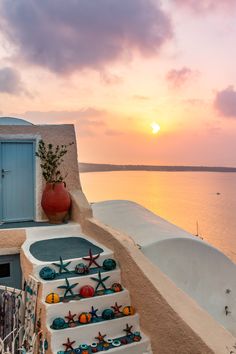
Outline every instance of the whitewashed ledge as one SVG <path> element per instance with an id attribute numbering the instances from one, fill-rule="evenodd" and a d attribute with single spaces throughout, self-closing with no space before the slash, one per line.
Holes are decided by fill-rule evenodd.
<path id="1" fill-rule="evenodd" d="M 124 200 L 113 200 L 95 203 L 92 206 L 94 217 L 109 226 L 119 231 L 128 235 L 141 247 L 141 251 L 163 272 L 181 289 L 189 295 L 217 321 L 236 337 L 236 265 L 220 251 L 207 243 L 163 219 L 141 206 L 133 202 Z"/>

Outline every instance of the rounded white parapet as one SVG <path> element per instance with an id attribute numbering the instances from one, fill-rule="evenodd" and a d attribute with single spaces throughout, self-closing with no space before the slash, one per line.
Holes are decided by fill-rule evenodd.
<path id="1" fill-rule="evenodd" d="M 115 229 L 130 236 L 147 258 L 172 280 L 178 287 L 184 291 L 215 319 L 236 337 L 236 304 L 235 300 L 236 288 L 236 265 L 226 256 L 220 251 L 206 242 L 174 225 L 156 215 L 142 206 L 130 201 L 120 200 L 112 200 L 93 204 L 93 215 L 99 220 Z"/>

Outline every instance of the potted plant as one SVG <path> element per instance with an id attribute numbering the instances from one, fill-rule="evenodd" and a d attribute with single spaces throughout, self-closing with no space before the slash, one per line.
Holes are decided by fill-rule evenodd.
<path id="1" fill-rule="evenodd" d="M 44 189 L 41 202 L 42 207 L 45 213 L 48 218 L 50 223 L 58 224 L 63 222 L 67 214 L 70 207 L 71 203 L 70 195 L 66 189 L 66 185 L 64 180 L 66 176 L 63 177 L 59 168 L 63 161 L 63 157 L 67 152 L 67 147 L 73 144 L 73 143 L 66 145 L 58 145 L 55 147 L 51 144 L 46 145 L 44 141 L 40 139 L 38 146 L 38 150 L 35 155 L 41 160 L 40 166 L 41 166 L 43 178 L 45 179 L 46 183 L 45 189 Z"/>

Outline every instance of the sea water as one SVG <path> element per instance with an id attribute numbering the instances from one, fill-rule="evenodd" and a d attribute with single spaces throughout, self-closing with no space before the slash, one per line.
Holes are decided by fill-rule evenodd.
<path id="1" fill-rule="evenodd" d="M 161 172 L 131 171 L 121 171 L 117 172 L 102 172 L 82 173 L 80 174 L 82 186 L 85 194 L 90 202 L 96 202 L 105 200 L 118 199 L 132 200 L 142 205 L 165 219 L 194 234 L 198 233 L 202 238 L 222 251 L 236 263 L 236 173 L 183 172 Z"/>

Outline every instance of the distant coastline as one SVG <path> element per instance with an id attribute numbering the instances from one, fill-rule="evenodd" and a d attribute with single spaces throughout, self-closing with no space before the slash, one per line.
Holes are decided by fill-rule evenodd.
<path id="1" fill-rule="evenodd" d="M 225 172 L 236 173 L 236 167 L 220 167 L 198 166 L 169 166 L 147 165 L 120 165 L 106 164 L 84 163 L 79 163 L 80 173 L 91 172 L 98 172 L 121 171 L 152 171 L 175 172 Z"/>

